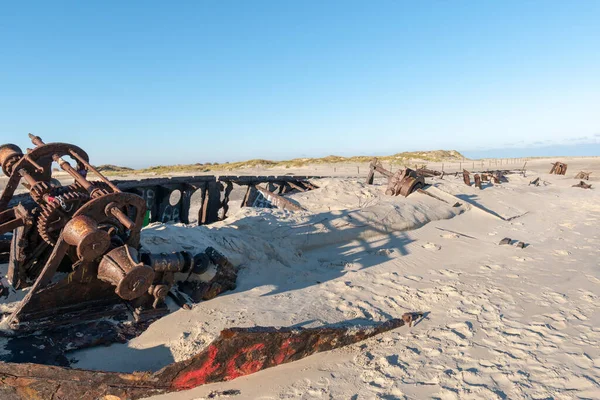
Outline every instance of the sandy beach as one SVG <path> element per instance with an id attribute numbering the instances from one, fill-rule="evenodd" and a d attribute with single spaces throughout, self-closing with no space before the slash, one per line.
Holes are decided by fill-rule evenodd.
<path id="1" fill-rule="evenodd" d="M 596 187 L 600 177 L 600 158 L 572 158 L 566 176 L 548 175 L 550 159 L 528 160 L 526 175 L 510 174 L 508 183 L 484 185 L 482 190 L 464 185 L 461 177 L 427 178 L 431 191 L 445 202 L 416 192 L 407 198 L 384 196 L 385 181 L 378 177 L 374 185 L 367 185 L 364 178 L 330 178 L 313 181 L 320 189 L 289 196 L 307 211 L 293 212 L 275 209 L 232 208 L 228 219 L 209 226 L 196 227 L 179 224 L 153 224 L 142 230 L 142 247 L 158 252 L 181 248 L 196 252 L 213 245 L 240 268 L 237 289 L 184 311 L 171 302 L 172 313 L 152 324 L 144 334 L 126 344 L 73 352 L 73 367 L 116 371 L 157 370 L 171 362 L 186 359 L 203 349 L 224 327 L 281 326 L 314 327 L 346 321 L 356 323 L 387 320 L 409 311 L 424 311 L 427 317 L 411 328 L 403 327 L 349 347 L 321 354 L 225 383 L 207 385 L 189 391 L 157 396 L 152 399 L 184 400 L 218 398 L 253 399 L 321 399 L 521 398 L 544 399 L 598 398 L 600 391 L 600 197 Z M 573 187 L 578 170 L 592 171 L 591 191 Z M 320 175 L 337 175 L 340 168 L 318 171 Z M 513 239 L 510 245 L 498 244 L 504 238 Z M 519 240 L 527 244 L 522 250 L 514 244 Z M 541 186 L 528 185 L 540 176 Z M 274 176 L 279 171 L 261 171 Z"/>

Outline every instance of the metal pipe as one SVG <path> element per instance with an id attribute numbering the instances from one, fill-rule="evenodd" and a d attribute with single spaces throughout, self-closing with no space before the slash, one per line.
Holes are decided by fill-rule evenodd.
<path id="1" fill-rule="evenodd" d="M 70 154 L 76 159 L 83 165 L 93 172 L 105 183 L 111 187 L 111 190 L 112 188 L 114 192 L 121 192 L 121 190 L 109 180 L 105 177 L 94 167 L 90 164 L 82 157 L 76 152 L 72 150 L 69 150 Z"/>
<path id="2" fill-rule="evenodd" d="M 117 207 L 111 207 L 109 210 L 112 215 L 119 220 L 120 223 L 125 226 L 126 229 L 130 230 L 134 228 L 135 227 L 135 223 Z"/>
<path id="3" fill-rule="evenodd" d="M 30 186 L 31 187 L 33 187 L 38 181 L 34 178 L 26 171 L 23 169 L 19 169 L 18 173 L 25 179 Z"/>

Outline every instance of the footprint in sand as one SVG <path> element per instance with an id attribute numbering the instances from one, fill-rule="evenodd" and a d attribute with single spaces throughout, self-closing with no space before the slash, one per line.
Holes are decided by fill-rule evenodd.
<path id="1" fill-rule="evenodd" d="M 562 256 L 569 256 L 571 253 L 569 251 L 563 250 L 556 250 L 553 252 L 557 255 Z"/>
<path id="2" fill-rule="evenodd" d="M 581 296 L 580 296 L 582 300 L 595 304 L 596 304 L 598 300 L 598 296 L 597 295 L 593 293 L 583 289 L 579 289 Z"/>
<path id="3" fill-rule="evenodd" d="M 434 243 L 428 242 L 421 246 L 421 247 L 431 251 L 436 251 L 441 249 L 441 246 L 438 245 Z"/>
<path id="4" fill-rule="evenodd" d="M 457 277 L 462 274 L 460 272 L 449 269 L 443 269 L 443 270 L 436 271 L 441 275 L 449 277 Z"/>
<path id="5" fill-rule="evenodd" d="M 567 303 L 567 296 L 564 294 L 559 293 L 555 292 L 545 292 L 543 295 L 546 299 L 552 301 L 557 304 L 563 304 Z"/>
<path id="6" fill-rule="evenodd" d="M 411 275 L 405 275 L 404 278 L 410 280 L 415 281 L 417 282 L 422 280 L 423 278 L 421 276 Z"/>
<path id="7" fill-rule="evenodd" d="M 590 281 L 597 284 L 600 284 L 600 279 L 597 278 L 591 275 L 586 275 L 586 276 L 588 279 Z"/>
<path id="8" fill-rule="evenodd" d="M 573 229 L 576 225 L 570 222 L 565 222 L 567 223 L 563 223 L 559 224 L 559 226 L 569 229 Z"/>
<path id="9" fill-rule="evenodd" d="M 440 237 L 447 239 L 457 239 L 461 237 L 457 234 L 453 233 L 444 233 L 446 234 L 441 234 Z"/>
<path id="10" fill-rule="evenodd" d="M 502 270 L 502 266 L 494 264 L 490 264 L 492 265 L 488 265 L 480 266 L 480 269 L 485 270 Z"/>

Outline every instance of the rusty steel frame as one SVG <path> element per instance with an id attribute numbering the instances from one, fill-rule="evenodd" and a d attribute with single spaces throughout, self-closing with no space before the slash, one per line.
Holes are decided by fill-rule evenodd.
<path id="1" fill-rule="evenodd" d="M 201 191 L 201 197 L 200 206 L 196 220 L 198 225 L 210 224 L 225 219 L 229 208 L 229 195 L 234 185 L 245 186 L 249 187 L 257 184 L 276 185 L 279 191 L 278 195 L 291 193 L 295 191 L 305 191 L 317 189 L 317 186 L 309 182 L 309 180 L 327 178 L 322 176 L 221 176 L 208 175 L 200 176 L 161 178 L 153 178 L 138 180 L 113 180 L 112 182 L 120 191 L 140 195 L 146 202 L 146 206 L 149 213 L 149 222 L 179 222 L 189 224 L 192 219 L 189 213 L 192 197 L 197 191 Z M 14 196 L 8 205 L 12 207 L 22 203 L 32 203 L 30 194 L 20 194 Z M 171 194 L 177 190 L 181 193 L 180 200 L 174 205 L 170 203 Z"/>
<path id="2" fill-rule="evenodd" d="M 221 219 L 226 219 L 229 206 L 229 197 L 234 185 L 246 187 L 246 192 L 240 207 L 273 207 L 295 211 L 300 211 L 304 209 L 283 196 L 289 194 L 296 192 L 305 192 L 319 188 L 308 180 L 314 179 L 323 179 L 323 176 L 300 176 L 290 175 L 288 176 L 219 176 L 217 179 L 221 186 L 225 185 L 225 194 L 221 203 L 222 215 Z"/>

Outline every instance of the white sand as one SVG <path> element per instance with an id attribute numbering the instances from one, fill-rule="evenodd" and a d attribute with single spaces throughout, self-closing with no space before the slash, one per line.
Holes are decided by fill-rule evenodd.
<path id="1" fill-rule="evenodd" d="M 225 383 L 208 385 L 185 392 L 156 396 L 152 399 L 205 399 L 211 392 L 237 388 L 242 393 L 233 399 L 327 398 L 331 399 L 476 398 L 600 398 L 600 193 L 600 159 L 571 159 L 567 176 L 548 176 L 548 159 L 528 163 L 528 178 L 512 175 L 509 183 L 477 189 L 464 186 L 461 177 L 434 181 L 436 194 L 453 201 L 457 195 L 464 206 L 454 207 L 418 193 L 406 199 L 384 196 L 384 185 L 366 186 L 362 181 L 334 179 L 317 182 L 322 189 L 290 197 L 308 210 L 300 213 L 262 209 L 232 209 L 229 219 L 206 228 L 156 224 L 143 230 L 143 245 L 154 251 L 169 251 L 181 246 L 190 251 L 203 250 L 208 244 L 216 247 L 241 267 L 237 290 L 197 305 L 190 311 L 178 310 L 154 323 L 146 333 L 127 344 L 76 352 L 76 367 L 128 371 L 159 368 L 175 360 L 188 358 L 207 345 L 223 328 L 237 326 L 316 326 L 345 320 L 382 321 L 409 311 L 429 311 L 428 317 L 412 328 L 401 328 L 346 348 L 321 354 Z M 592 190 L 573 188 L 573 175 L 581 169 L 593 171 Z M 497 244 L 504 236 L 530 244 L 525 249 Z M 526 185 L 538 175 L 549 184 L 536 187 Z"/>

